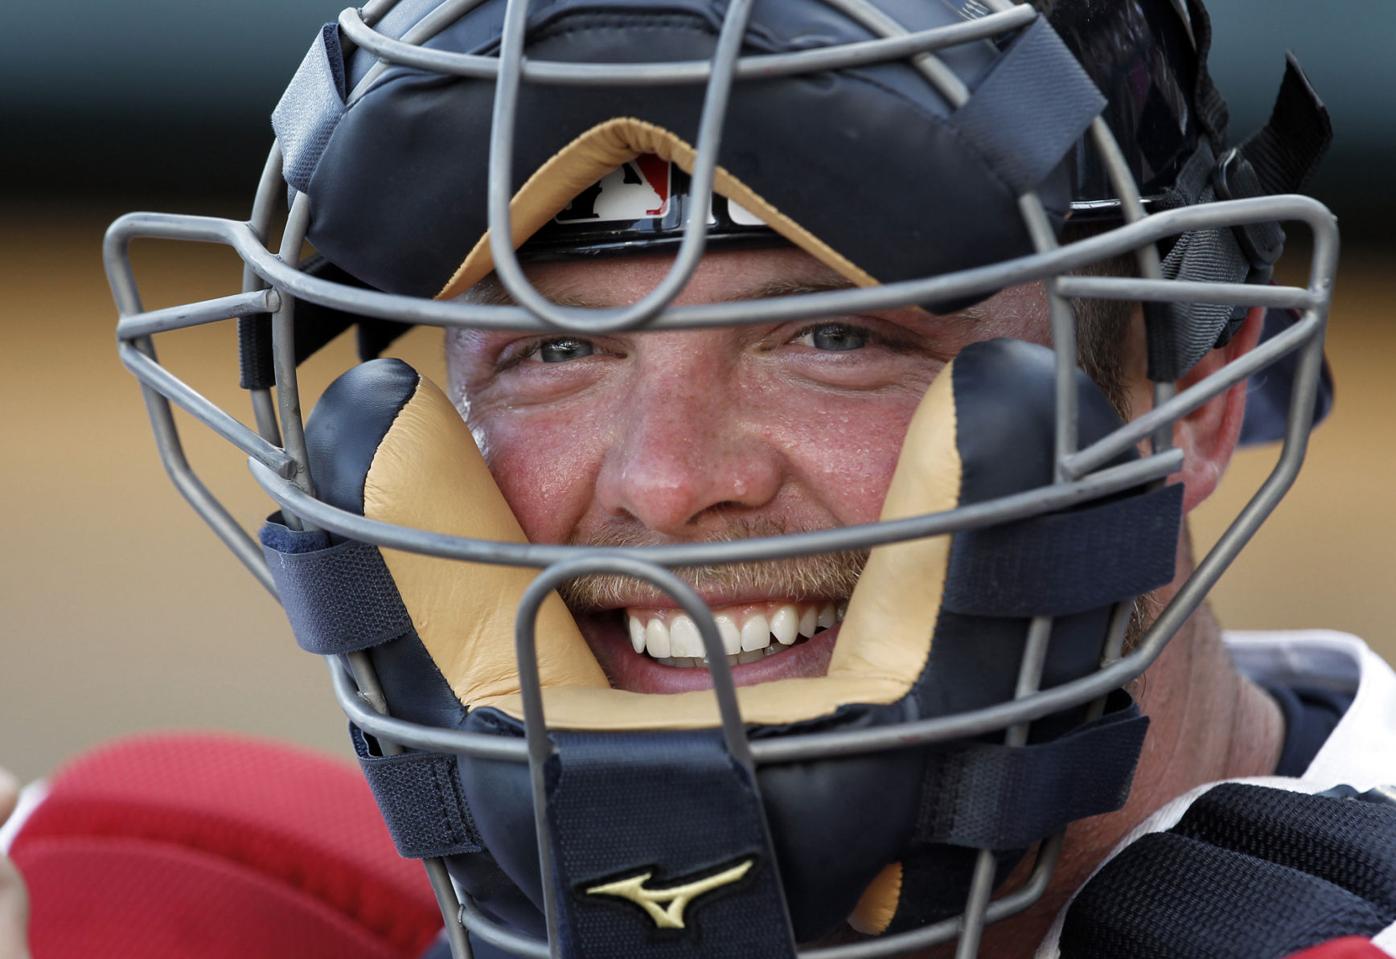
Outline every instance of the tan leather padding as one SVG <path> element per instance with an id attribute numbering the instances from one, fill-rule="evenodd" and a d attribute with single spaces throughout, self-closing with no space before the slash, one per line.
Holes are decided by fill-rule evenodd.
<path id="1" fill-rule="evenodd" d="M 520 543 L 527 541 L 457 410 L 439 388 L 423 376 L 414 395 L 401 410 L 374 456 L 364 486 L 364 515 L 372 519 L 449 534 Z M 519 687 L 514 650 L 514 622 L 518 601 L 537 572 L 531 569 L 460 562 L 384 548 L 383 556 L 422 643 L 462 703 L 473 704 L 516 693 Z M 540 672 L 546 685 L 609 687 L 605 677 L 565 605 L 555 593 L 540 608 L 536 636 Z"/>
<path id="2" fill-rule="evenodd" d="M 894 917 L 900 899 L 903 877 L 901 862 L 894 862 L 885 867 L 867 887 L 848 919 L 848 924 L 856 931 L 865 935 L 881 935 L 886 931 Z"/>
<path id="3" fill-rule="evenodd" d="M 671 131 L 635 118 L 616 118 L 594 126 L 567 144 L 530 176 L 509 203 L 513 248 L 518 249 L 525 241 L 571 203 L 582 192 L 626 162 L 642 154 L 655 154 L 692 174 L 695 149 Z M 877 281 L 777 208 L 719 165 L 714 173 L 714 190 L 743 206 L 786 239 L 857 286 L 876 285 Z M 469 289 L 494 270 L 488 231 L 477 242 L 435 298 L 450 299 Z"/>
<path id="4" fill-rule="evenodd" d="M 892 703 L 904 697 L 926 664 L 948 565 L 949 538 L 943 537 L 875 548 L 851 600 L 826 677 L 788 679 L 737 689 L 741 711 L 747 723 L 782 724 L 828 715 L 845 703 Z M 390 429 L 372 463 L 365 488 L 366 517 L 460 536 L 524 542 L 523 535 L 455 408 L 425 377 Z M 469 564 L 386 549 L 382 552 L 421 640 L 462 703 L 472 708 L 495 707 L 519 719 L 522 715 L 514 652 L 513 628 L 516 605 L 535 571 L 505 566 Z M 674 730 L 712 727 L 720 721 L 711 691 L 656 695 L 611 689 L 565 606 L 555 594 L 541 610 L 537 634 L 539 666 L 549 727 L 594 730 Z M 948 510 L 958 504 L 960 467 L 950 366 L 935 379 L 912 419 L 881 515 L 888 519 Z"/>

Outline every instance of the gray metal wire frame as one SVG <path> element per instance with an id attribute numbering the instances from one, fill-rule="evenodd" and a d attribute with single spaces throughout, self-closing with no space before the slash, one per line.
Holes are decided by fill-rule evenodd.
<path id="1" fill-rule="evenodd" d="M 488 196 L 495 269 L 520 306 L 494 307 L 429 301 L 345 287 L 301 274 L 294 265 L 310 213 L 306 196 L 293 202 L 277 256 L 265 247 L 275 199 L 280 190 L 280 149 L 272 147 L 249 222 L 140 213 L 122 217 L 109 230 L 103 254 L 119 312 L 120 358 L 141 382 L 162 460 L 178 489 L 268 590 L 275 591 L 257 547 L 188 467 L 172 417 L 173 402 L 248 454 L 254 476 L 293 521 L 368 542 L 456 559 L 545 568 L 521 600 L 515 637 L 528 736 L 521 742 L 407 723 L 389 716 L 366 656 L 330 668 L 336 695 L 347 715 L 391 751 L 406 746 L 531 764 L 542 868 L 550 862 L 540 764 L 550 753 L 533 650 L 534 615 L 545 594 L 567 578 L 603 571 L 634 575 L 665 590 L 694 618 L 706 647 L 728 748 L 745 766 L 900 749 L 1006 729 L 1008 743 L 1023 743 L 1032 720 L 1082 702 L 1098 715 L 1105 696 L 1146 669 L 1292 483 L 1304 455 L 1321 366 L 1323 334 L 1337 251 L 1336 222 L 1322 205 L 1301 196 L 1267 197 L 1143 216 L 1142 202 L 1111 133 L 1099 119 L 1090 130 L 1129 225 L 1060 250 L 1036 196 L 1021 197 L 1021 214 L 1039 252 L 1007 263 L 871 289 L 841 291 L 764 301 L 756 312 L 746 303 L 671 307 L 702 254 L 702 221 L 690 220 L 672 270 L 650 295 L 624 310 L 579 311 L 556 308 L 529 285 L 508 242 L 509 165 L 520 82 L 621 85 L 666 82 L 708 82 L 692 177 L 695 195 L 709 194 L 726 104 L 734 79 L 789 75 L 907 57 L 953 107 L 969 94 L 932 51 L 1018 29 L 1037 16 L 1029 6 L 991 0 L 992 13 L 962 24 L 909 34 L 864 0 L 824 0 L 869 28 L 880 39 L 788 54 L 738 58 L 751 0 L 732 0 L 712 63 L 606 65 L 527 62 L 521 54 L 527 0 L 509 0 L 498 58 L 429 50 L 417 46 L 479 2 L 450 0 L 397 41 L 371 28 L 395 0 L 375 0 L 361 11 L 345 10 L 338 19 L 346 39 L 382 58 L 350 96 L 360 95 L 390 61 L 463 76 L 496 78 Z M 776 538 L 613 551 L 481 541 L 392 526 L 337 510 L 316 499 L 306 463 L 292 340 L 296 298 L 364 315 L 436 326 L 581 331 L 704 327 L 814 317 L 988 292 L 1032 280 L 1047 285 L 1057 359 L 1057 483 L 1039 490 L 928 516 Z M 1015 700 L 975 711 L 887 728 L 748 742 L 714 620 L 700 598 L 665 567 L 751 560 L 866 547 L 1011 521 L 1163 479 L 1179 467 L 1182 454 L 1167 447 L 1173 420 L 1293 350 L 1302 350 L 1283 450 L 1272 473 L 1130 655 L 1120 655 L 1127 610 L 1118 606 L 1098 673 L 1045 691 L 1038 689 L 1051 618 L 1039 617 L 1029 629 Z M 1159 383 L 1153 410 L 1085 449 L 1076 449 L 1073 319 L 1067 297 L 1295 307 L 1306 313 L 1296 326 L 1181 394 Z M 1274 220 L 1299 220 L 1315 235 L 1308 289 L 1163 281 L 1153 242 L 1181 232 Z M 266 312 L 272 314 L 277 391 L 253 390 L 255 433 L 160 366 L 152 342 L 157 333 Z M 163 310 L 143 311 L 127 253 L 130 240 L 139 236 L 224 243 L 244 260 L 244 293 Z M 1059 835 L 1042 842 L 1032 876 L 1022 888 L 991 902 L 992 855 L 981 851 L 964 914 L 919 930 L 855 944 L 801 951 L 819 959 L 883 956 L 960 936 L 958 957 L 974 956 L 984 924 L 1025 909 L 1045 891 L 1062 841 Z M 428 859 L 426 866 L 449 928 L 454 955 L 470 955 L 462 928 L 520 955 L 550 956 L 550 946 L 500 927 L 467 901 L 459 904 L 442 862 Z M 1062 276 L 1068 271 L 1132 251 L 1143 278 Z M 1155 453 L 1127 466 L 1100 469 L 1105 462 L 1147 437 Z M 556 943 L 556 903 L 544 882 L 549 941 Z"/>

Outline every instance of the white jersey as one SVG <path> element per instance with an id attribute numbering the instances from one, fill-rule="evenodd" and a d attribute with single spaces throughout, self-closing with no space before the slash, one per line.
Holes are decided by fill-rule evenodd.
<path id="1" fill-rule="evenodd" d="M 1314 685 L 1354 696 L 1350 705 L 1301 777 L 1274 776 L 1227 780 L 1312 794 L 1346 784 L 1360 791 L 1396 784 L 1396 671 L 1357 637 L 1327 629 L 1292 631 L 1225 631 L 1222 637 L 1240 672 L 1262 686 Z M 1100 865 L 1145 834 L 1165 831 L 1175 826 L 1196 799 L 1219 783 L 1208 783 L 1171 800 L 1131 831 Z M 1059 955 L 1058 941 L 1070 901 L 1059 914 L 1053 928 L 1036 953 L 1036 959 L 1056 959 Z M 1396 958 L 1396 924 L 1374 937 L 1374 944 Z"/>

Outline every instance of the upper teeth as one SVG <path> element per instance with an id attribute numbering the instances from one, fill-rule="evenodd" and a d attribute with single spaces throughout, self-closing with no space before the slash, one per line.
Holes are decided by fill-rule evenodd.
<path id="1" fill-rule="evenodd" d="M 822 603 L 780 603 L 727 607 L 714 610 L 714 619 L 729 661 L 743 662 L 766 655 L 793 644 L 801 637 L 809 637 L 841 620 L 846 604 Z M 627 611 L 628 627 L 633 649 L 674 665 L 699 665 L 706 657 L 698 627 L 690 616 L 676 610 L 632 610 Z"/>

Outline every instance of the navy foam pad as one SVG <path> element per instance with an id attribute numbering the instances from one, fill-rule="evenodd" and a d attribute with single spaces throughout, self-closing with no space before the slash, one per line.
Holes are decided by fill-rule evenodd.
<path id="1" fill-rule="evenodd" d="M 1062 217 L 1070 201 L 1070 147 L 1104 102 L 1068 51 L 1043 22 L 1017 58 L 984 41 L 939 53 L 972 91 L 984 82 L 993 101 L 966 112 L 964 124 L 916 70 L 903 61 L 802 77 L 741 81 L 730 101 L 718 163 L 815 235 L 883 282 L 946 272 L 1032 252 L 1016 203 L 1024 175 L 1033 180 L 1053 216 Z M 395 67 L 343 114 L 303 188 L 313 199 L 309 239 L 328 259 L 370 285 L 395 292 L 435 296 L 485 229 L 485 167 L 494 84 Z M 672 0 L 657 11 L 611 5 L 603 12 L 584 0 L 537 4 L 526 43 L 526 57 L 546 60 L 603 62 L 709 60 L 720 23 L 714 5 L 702 0 Z M 600 123 L 617 117 L 639 117 L 695 143 L 704 87 L 696 84 L 617 88 L 524 84 L 519 97 L 512 190 L 574 138 Z M 868 32 L 816 0 L 757 3 L 746 41 L 747 52 L 782 52 L 811 43 L 870 39 Z M 989 82 L 998 63 L 1031 59 L 1039 86 L 1051 87 L 1056 107 L 1068 106 L 1070 123 L 1047 130 L 1026 110 L 1011 124 L 977 122 L 984 114 L 1000 118 L 1010 97 Z M 494 54 L 502 2 L 491 0 L 476 7 L 425 45 L 432 48 Z M 912 31 L 960 22 L 951 5 L 881 0 L 877 4 Z M 1049 142 L 1058 162 L 1055 171 L 1039 155 Z M 1012 70 L 1003 85 L 1024 92 Z"/>

